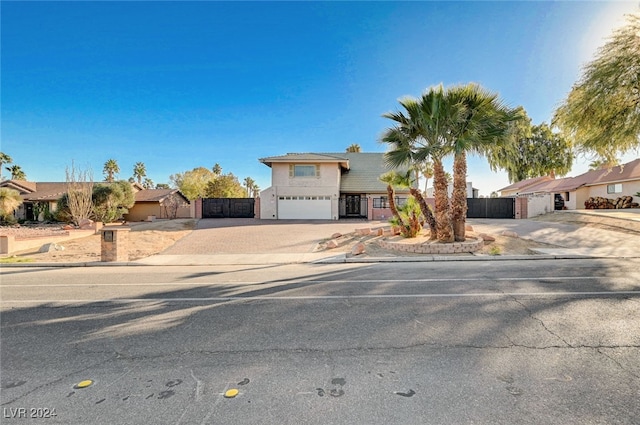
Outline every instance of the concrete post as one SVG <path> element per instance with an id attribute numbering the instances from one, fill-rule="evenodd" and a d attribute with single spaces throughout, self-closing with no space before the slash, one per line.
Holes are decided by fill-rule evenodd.
<path id="1" fill-rule="evenodd" d="M 128 237 L 130 228 L 125 226 L 115 226 L 111 227 L 104 227 L 101 231 L 101 262 L 125 262 L 129 261 L 129 256 Z"/>

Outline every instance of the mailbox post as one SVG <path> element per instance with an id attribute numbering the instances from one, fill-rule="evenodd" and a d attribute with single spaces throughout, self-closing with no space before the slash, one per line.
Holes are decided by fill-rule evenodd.
<path id="1" fill-rule="evenodd" d="M 101 262 L 125 262 L 129 261 L 128 234 L 131 228 L 124 226 L 115 226 L 111 227 L 104 227 L 101 231 Z"/>

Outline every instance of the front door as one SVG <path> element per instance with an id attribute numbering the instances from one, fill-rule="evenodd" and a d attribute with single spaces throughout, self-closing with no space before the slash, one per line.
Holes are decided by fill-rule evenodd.
<path id="1" fill-rule="evenodd" d="M 361 195 L 346 195 L 346 216 L 360 216 L 361 214 L 360 208 L 361 202 Z"/>

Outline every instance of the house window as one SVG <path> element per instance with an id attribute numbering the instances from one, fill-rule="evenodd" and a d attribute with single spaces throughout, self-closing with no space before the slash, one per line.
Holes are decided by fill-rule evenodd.
<path id="1" fill-rule="evenodd" d="M 620 183 L 618 184 L 611 184 L 607 185 L 607 192 L 608 194 L 621 193 L 622 191 L 622 184 Z"/>
<path id="2" fill-rule="evenodd" d="M 289 176 L 297 178 L 302 177 L 320 177 L 320 167 L 317 165 L 311 164 L 313 165 L 301 164 L 296 164 L 294 165 L 290 165 L 289 172 Z"/>

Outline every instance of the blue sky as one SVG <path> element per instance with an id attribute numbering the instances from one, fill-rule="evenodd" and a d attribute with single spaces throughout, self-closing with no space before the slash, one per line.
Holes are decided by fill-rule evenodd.
<path id="1" fill-rule="evenodd" d="M 65 168 L 71 164 L 92 169 L 96 181 L 101 179 L 104 162 L 111 158 L 118 160 L 121 178 L 130 178 L 135 162 L 145 162 L 148 176 L 156 183 L 168 183 L 171 174 L 218 163 L 241 180 L 250 175 L 263 190 L 270 185 L 270 170 L 258 158 L 294 152 L 341 152 L 355 142 L 367 152 L 382 152 L 386 148 L 377 141 L 390 122 L 380 115 L 398 108 L 397 100 L 405 95 L 418 96 L 431 85 L 475 82 L 497 93 L 510 106 L 522 105 L 536 124 L 548 120 L 579 76 L 581 68 L 627 12 L 638 11 L 638 2 L 209 2 L 1 2 L 1 150 L 11 156 L 32 181 L 65 181 Z M 508 184 L 506 172 L 491 173 L 484 159 L 471 157 L 468 178 L 483 196 Z M 579 158 L 570 176 L 586 171 L 589 160 Z"/>

